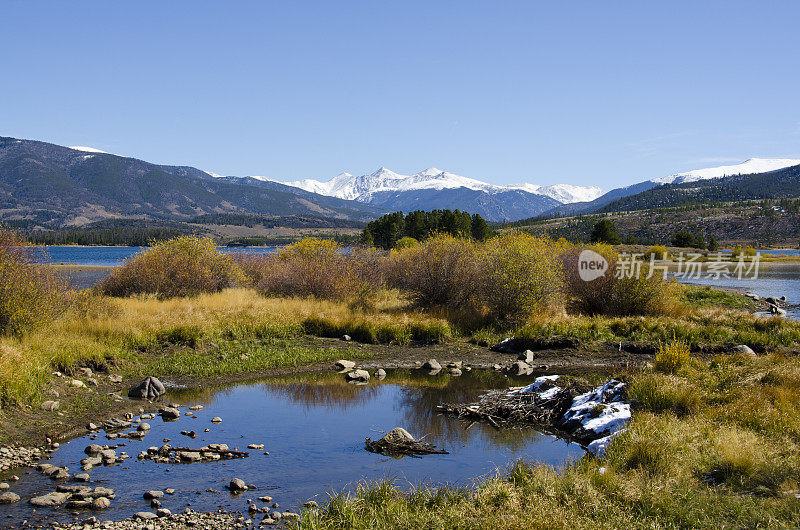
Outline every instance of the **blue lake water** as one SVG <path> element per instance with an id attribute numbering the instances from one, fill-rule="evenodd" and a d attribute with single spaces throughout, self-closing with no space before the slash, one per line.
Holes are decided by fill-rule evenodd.
<path id="1" fill-rule="evenodd" d="M 81 247 L 77 246 L 44 246 L 35 248 L 40 260 L 47 263 L 67 263 L 71 264 L 108 266 L 119 265 L 126 259 L 128 259 L 148 247 L 124 247 L 114 246 L 110 247 L 96 246 Z M 264 254 L 274 253 L 279 247 L 262 246 L 264 247 L 218 247 L 223 253 L 241 253 Z"/>
<path id="2" fill-rule="evenodd" d="M 390 370 L 386 380 L 362 385 L 345 384 L 343 374 L 329 373 L 308 374 L 226 387 L 171 391 L 167 399 L 186 405 L 201 404 L 206 407 L 193 417 L 183 416 L 177 422 L 165 422 L 158 418 L 146 421 L 153 427 L 143 441 L 78 438 L 61 446 L 52 456 L 51 464 L 69 467 L 71 474 L 79 473 L 84 448 L 91 443 L 118 445 L 116 452 L 125 451 L 132 457 L 120 464 L 91 469 L 91 485 L 115 488 L 117 497 L 109 508 L 98 515 L 102 519 L 121 519 L 151 508 L 141 496 L 146 490 L 176 488 L 176 495 L 163 498 L 164 507 L 176 512 L 188 507 L 198 510 L 228 509 L 246 512 L 246 500 L 269 494 L 282 509 L 297 511 L 303 502 L 313 499 L 323 505 L 329 492 L 346 490 L 365 480 L 392 478 L 402 489 L 414 485 L 467 485 L 520 459 L 560 466 L 585 454 L 579 446 L 529 428 L 497 430 L 485 424 L 473 424 L 436 413 L 436 405 L 445 402 L 470 402 L 487 389 L 529 384 L 533 377 L 511 378 L 493 371 L 471 371 L 458 378 L 445 374 L 429 376 L 418 370 Z M 187 464 L 161 464 L 136 458 L 139 452 L 162 444 L 167 437 L 173 447 L 199 448 L 210 443 L 224 443 L 251 452 L 248 458 L 215 462 Z M 22 478 L 11 488 L 23 498 L 18 504 L 2 507 L 17 521 L 71 521 L 74 515 L 62 508 L 44 508 L 33 511 L 27 499 L 55 490 L 55 483 L 34 470 L 18 471 Z M 376 439 L 398 425 L 451 453 L 397 459 L 367 452 L 363 447 L 366 437 Z M 259 488 L 235 497 L 223 487 L 235 476 Z M 181 435 L 180 430 L 195 430 L 200 436 L 194 439 Z M 247 450 L 250 443 L 265 444 L 265 450 Z M 224 420 L 219 425 L 209 421 L 217 415 Z M 79 520 L 90 516 L 89 510 L 77 514 Z"/>

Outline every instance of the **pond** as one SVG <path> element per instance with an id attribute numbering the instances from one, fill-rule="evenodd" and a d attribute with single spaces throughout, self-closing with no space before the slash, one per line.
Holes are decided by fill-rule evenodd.
<path id="1" fill-rule="evenodd" d="M 93 441 L 88 435 L 63 444 L 50 458 L 53 465 L 69 467 L 71 474 L 79 473 L 84 448 L 91 443 L 118 445 L 117 452 L 125 451 L 132 457 L 121 464 L 91 469 L 92 486 L 111 487 L 117 495 L 110 508 L 96 515 L 101 519 L 122 519 L 151 508 L 141 495 L 148 490 L 177 489 L 175 496 L 165 496 L 163 506 L 175 512 L 189 507 L 195 510 L 247 510 L 246 500 L 268 495 L 280 504 L 280 509 L 296 511 L 309 499 L 325 504 L 329 492 L 346 490 L 365 480 L 389 478 L 402 488 L 412 485 L 468 485 L 520 459 L 559 466 L 584 454 L 582 447 L 529 428 L 496 430 L 485 424 L 469 424 L 453 417 L 436 414 L 436 405 L 443 402 L 467 402 L 476 399 L 484 390 L 529 384 L 535 376 L 512 378 L 490 370 L 474 370 L 457 377 L 445 375 L 428 376 L 417 370 L 390 370 L 385 380 L 364 385 L 347 384 L 339 373 L 315 373 L 216 388 L 170 390 L 167 399 L 187 406 L 200 403 L 205 408 L 176 422 L 164 422 L 158 417 L 146 421 L 153 427 L 143 441 L 127 439 L 108 441 L 102 435 Z M 26 520 L 33 522 L 82 520 L 92 514 L 88 511 L 73 514 L 62 508 L 41 508 L 34 511 L 26 500 L 56 489 L 53 481 L 30 469 L 11 487 L 23 500 L 1 510 L 11 516 L 6 522 Z M 224 443 L 250 452 L 247 458 L 207 463 L 172 465 L 137 460 L 138 453 L 152 446 L 160 446 L 167 437 L 173 446 L 197 448 L 213 443 Z M 398 425 L 451 454 L 395 459 L 364 451 L 366 437 L 375 439 Z M 235 497 L 223 487 L 235 476 L 259 488 Z M 179 434 L 181 430 L 195 430 L 199 435 L 195 440 Z M 247 444 L 265 444 L 264 450 L 248 450 Z M 222 424 L 211 423 L 214 416 L 222 417 Z"/>

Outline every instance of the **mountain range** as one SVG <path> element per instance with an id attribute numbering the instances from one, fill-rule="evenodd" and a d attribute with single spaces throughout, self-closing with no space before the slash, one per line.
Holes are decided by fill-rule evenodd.
<path id="1" fill-rule="evenodd" d="M 538 216 L 556 216 L 658 204 L 658 200 L 680 202 L 692 184 L 702 181 L 726 181 L 737 175 L 768 175 L 785 168 L 800 165 L 800 160 L 751 158 L 740 164 L 701 169 L 652 179 L 606 192 L 595 186 L 521 184 L 500 186 L 433 168 L 411 175 L 401 175 L 383 167 L 372 173 L 358 176 L 342 173 L 327 181 L 309 179 L 284 182 L 261 176 L 223 176 L 190 166 L 159 165 L 82 146 L 65 147 L 39 141 L 0 137 L 0 220 L 32 220 L 46 227 L 77 226 L 104 219 L 137 218 L 184 220 L 201 215 L 226 213 L 280 216 L 289 215 L 309 215 L 363 221 L 373 219 L 387 212 L 441 209 L 460 210 L 478 214 L 492 222 L 513 221 Z M 717 185 L 704 191 L 701 197 L 759 197 L 755 184 L 745 178 L 733 187 Z M 788 173 L 774 191 L 782 196 L 792 193 L 795 173 Z M 770 178 L 752 181 L 764 187 Z"/>

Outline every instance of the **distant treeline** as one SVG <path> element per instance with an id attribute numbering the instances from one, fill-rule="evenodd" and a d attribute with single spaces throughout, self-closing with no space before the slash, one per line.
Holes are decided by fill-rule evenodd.
<path id="1" fill-rule="evenodd" d="M 138 229 L 78 229 L 46 231 L 41 229 L 28 232 L 22 232 L 23 237 L 32 244 L 45 245 L 83 245 L 90 246 L 94 245 L 113 246 L 147 246 L 153 242 L 172 238 L 181 235 L 182 231 L 156 228 L 151 229 L 142 228 Z"/>
<path id="2" fill-rule="evenodd" d="M 457 237 L 473 238 L 480 241 L 487 239 L 493 232 L 484 219 L 478 214 L 471 215 L 467 212 L 445 210 L 413 211 L 404 216 L 402 212 L 385 215 L 378 219 L 369 223 L 363 231 L 361 239 L 363 243 L 386 249 L 392 248 L 400 239 L 407 237 L 422 241 L 436 234 L 448 234 Z"/>
<path id="3" fill-rule="evenodd" d="M 267 228 L 283 227 L 290 228 L 351 228 L 360 229 L 366 225 L 362 222 L 345 219 L 311 216 L 294 215 L 290 216 L 263 216 L 243 214 L 207 214 L 191 218 L 186 222 L 198 224 L 227 225 L 253 227 L 261 225 Z"/>
<path id="4" fill-rule="evenodd" d="M 274 237 L 266 236 L 253 236 L 249 237 L 243 237 L 234 239 L 225 243 L 225 245 L 230 247 L 243 246 L 278 246 L 291 244 L 303 238 L 300 236 L 295 237 L 287 236 L 278 236 Z M 338 234 L 321 234 L 313 236 L 319 239 L 329 239 L 334 241 L 343 246 L 351 246 L 360 242 L 360 235 Z"/>

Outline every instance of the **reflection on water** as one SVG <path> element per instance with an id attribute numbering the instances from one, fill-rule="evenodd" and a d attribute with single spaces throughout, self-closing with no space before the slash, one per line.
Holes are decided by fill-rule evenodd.
<path id="1" fill-rule="evenodd" d="M 47 246 L 33 247 L 39 260 L 46 263 L 64 263 L 84 265 L 103 266 L 119 265 L 126 259 L 132 257 L 148 247 L 96 246 Z M 227 253 L 265 254 L 274 253 L 278 247 L 218 247 L 220 251 Z"/>
<path id="2" fill-rule="evenodd" d="M 168 399 L 185 404 L 204 404 L 196 419 L 185 416 L 173 424 L 149 419 L 152 429 L 143 441 L 124 440 L 125 445 L 116 451 L 127 451 L 133 458 L 121 465 L 91 470 L 92 482 L 116 489 L 118 497 L 101 517 L 119 519 L 148 508 L 141 494 L 149 489 L 177 488 L 178 493 L 165 499 L 164 506 L 174 511 L 189 507 L 199 510 L 225 509 L 245 510 L 245 499 L 229 495 L 221 486 L 235 476 L 260 487 L 248 499 L 270 494 L 284 509 L 295 508 L 308 499 L 326 500 L 325 492 L 344 490 L 360 481 L 392 476 L 400 487 L 410 484 L 467 484 L 520 458 L 558 466 L 584 453 L 578 446 L 529 429 L 496 430 L 482 424 L 470 425 L 453 417 L 437 415 L 435 406 L 442 402 L 471 401 L 487 389 L 527 384 L 532 377 L 511 379 L 492 371 L 473 371 L 456 378 L 446 374 L 428 377 L 416 371 L 391 370 L 385 380 L 364 385 L 347 384 L 340 373 L 319 373 L 279 378 L 229 387 L 171 390 Z M 249 458 L 204 464 L 166 465 L 134 460 L 137 453 L 161 442 L 168 437 L 173 445 L 197 448 L 215 441 L 244 449 L 249 443 L 263 443 L 270 454 L 252 450 Z M 451 453 L 396 460 L 364 451 L 365 437 L 376 438 L 398 425 Z M 64 445 L 52 456 L 54 465 L 68 465 L 75 474 L 85 446 L 93 441 L 85 437 Z M 32 471 L 12 488 L 26 500 L 31 496 L 53 490 L 53 482 Z M 41 509 L 33 514 L 25 501 L 7 508 L 18 518 L 70 520 L 71 516 L 66 510 Z M 178 434 L 182 430 L 194 430 L 201 436 L 192 440 Z M 209 422 L 215 415 L 224 418 L 219 426 Z M 223 493 L 208 493 L 207 488 Z"/>

